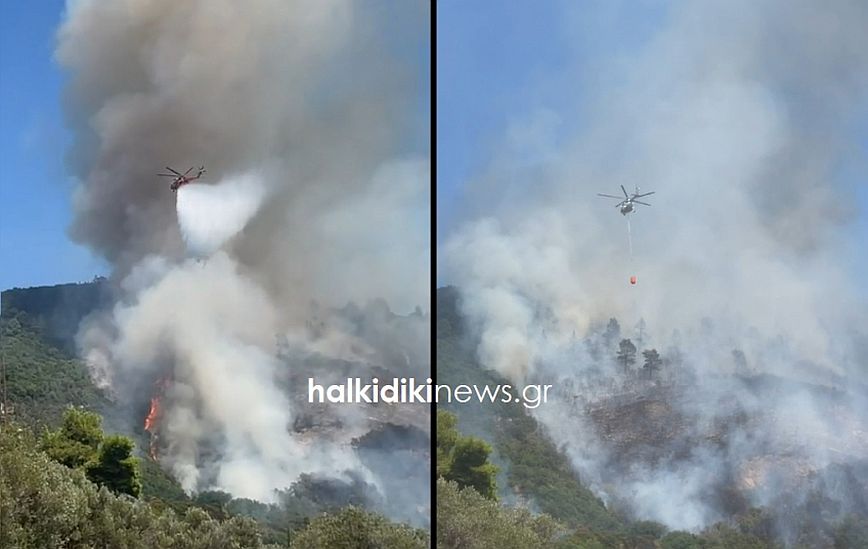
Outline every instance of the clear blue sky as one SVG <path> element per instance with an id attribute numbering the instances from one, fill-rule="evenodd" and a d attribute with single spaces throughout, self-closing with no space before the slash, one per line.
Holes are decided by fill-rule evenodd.
<path id="1" fill-rule="evenodd" d="M 0 289 L 88 280 L 106 271 L 106 267 L 83 247 L 73 244 L 65 233 L 71 218 L 70 200 L 73 185 L 64 172 L 64 153 L 70 137 L 64 126 L 61 104 L 62 73 L 53 61 L 54 35 L 65 8 L 62 0 L 45 0 L 37 2 L 4 1 L 0 31 L 0 167 Z"/>

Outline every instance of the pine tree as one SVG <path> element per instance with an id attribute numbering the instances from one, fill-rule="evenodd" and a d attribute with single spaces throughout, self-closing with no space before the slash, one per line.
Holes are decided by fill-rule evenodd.
<path id="1" fill-rule="evenodd" d="M 137 498 L 142 488 L 138 461 L 132 454 L 134 443 L 130 438 L 118 435 L 113 435 L 105 438 L 100 448 L 96 462 L 87 467 L 87 477 L 96 484 L 102 485 L 116 493 L 124 493 Z"/>
<path id="2" fill-rule="evenodd" d="M 42 444 L 44 451 L 53 459 L 71 468 L 75 468 L 84 466 L 95 458 L 103 438 L 102 423 L 102 418 L 96 413 L 72 407 L 68 407 L 64 414 L 62 424 L 58 429 L 46 432 Z"/>
<path id="3" fill-rule="evenodd" d="M 491 446 L 483 440 L 475 437 L 461 435 L 457 428 L 457 419 L 455 415 L 440 409 L 437 419 L 437 470 L 438 476 L 456 482 L 463 487 L 471 487 L 485 497 L 493 500 L 497 498 L 496 476 L 497 472 L 497 467 L 488 461 L 492 450 Z"/>
<path id="4" fill-rule="evenodd" d="M 648 374 L 650 380 L 654 373 L 660 369 L 662 365 L 662 360 L 655 348 L 654 349 L 646 350 L 642 353 L 645 359 L 643 366 L 643 368 Z"/>
<path id="5" fill-rule="evenodd" d="M 630 339 L 622 339 L 619 344 L 619 349 L 616 356 L 619 363 L 623 366 L 625 375 L 629 371 L 629 367 L 635 364 L 637 349 Z"/>

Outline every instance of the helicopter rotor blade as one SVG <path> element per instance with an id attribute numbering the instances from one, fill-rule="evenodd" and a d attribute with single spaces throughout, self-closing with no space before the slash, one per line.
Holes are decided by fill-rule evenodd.
<path id="1" fill-rule="evenodd" d="M 634 195 L 634 198 L 639 198 L 655 194 L 655 191 L 651 191 L 651 192 L 640 194 L 638 194 Z"/>
<path id="2" fill-rule="evenodd" d="M 620 185 L 620 187 L 622 190 L 624 194 L 624 197 L 628 199 L 630 198 L 626 190 L 623 185 Z"/>
<path id="3" fill-rule="evenodd" d="M 175 174 L 180 176 L 181 174 L 172 168 L 167 166 L 166 165 L 166 169 L 170 171 Z"/>
<path id="4" fill-rule="evenodd" d="M 634 198 L 633 202 L 639 204 L 649 206 L 651 206 L 652 205 L 638 200 L 635 200 Z"/>
<path id="5" fill-rule="evenodd" d="M 597 193 L 598 195 L 598 196 L 610 198 L 619 199 L 620 201 L 621 197 L 601 193 Z"/>
<path id="6" fill-rule="evenodd" d="M 193 167 L 190 167 L 183 175 L 185 176 L 189 174 L 193 169 Z"/>

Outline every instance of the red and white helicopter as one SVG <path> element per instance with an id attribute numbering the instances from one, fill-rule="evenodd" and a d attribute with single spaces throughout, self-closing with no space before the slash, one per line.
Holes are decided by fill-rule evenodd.
<path id="1" fill-rule="evenodd" d="M 167 166 L 166 169 L 173 173 L 163 173 L 157 174 L 158 176 L 173 177 L 174 179 L 170 186 L 171 190 L 175 192 L 182 186 L 198 179 L 206 172 L 204 166 L 201 166 L 195 176 L 188 175 L 194 168 L 192 167 L 182 174 Z"/>

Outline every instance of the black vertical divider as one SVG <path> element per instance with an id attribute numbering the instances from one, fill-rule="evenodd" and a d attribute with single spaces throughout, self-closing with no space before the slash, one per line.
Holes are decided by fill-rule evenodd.
<path id="1" fill-rule="evenodd" d="M 430 83 L 431 87 L 430 150 L 430 222 L 431 226 L 430 239 L 430 320 L 431 342 L 430 374 L 433 388 L 437 383 L 436 359 L 437 307 L 436 291 L 437 285 L 437 212 L 436 204 L 437 180 L 437 81 L 437 0 L 431 0 L 430 22 L 431 26 L 431 44 Z M 430 541 L 432 549 L 437 547 L 437 532 L 436 481 L 437 477 L 436 460 L 436 403 L 433 398 L 430 407 L 430 461 Z"/>

